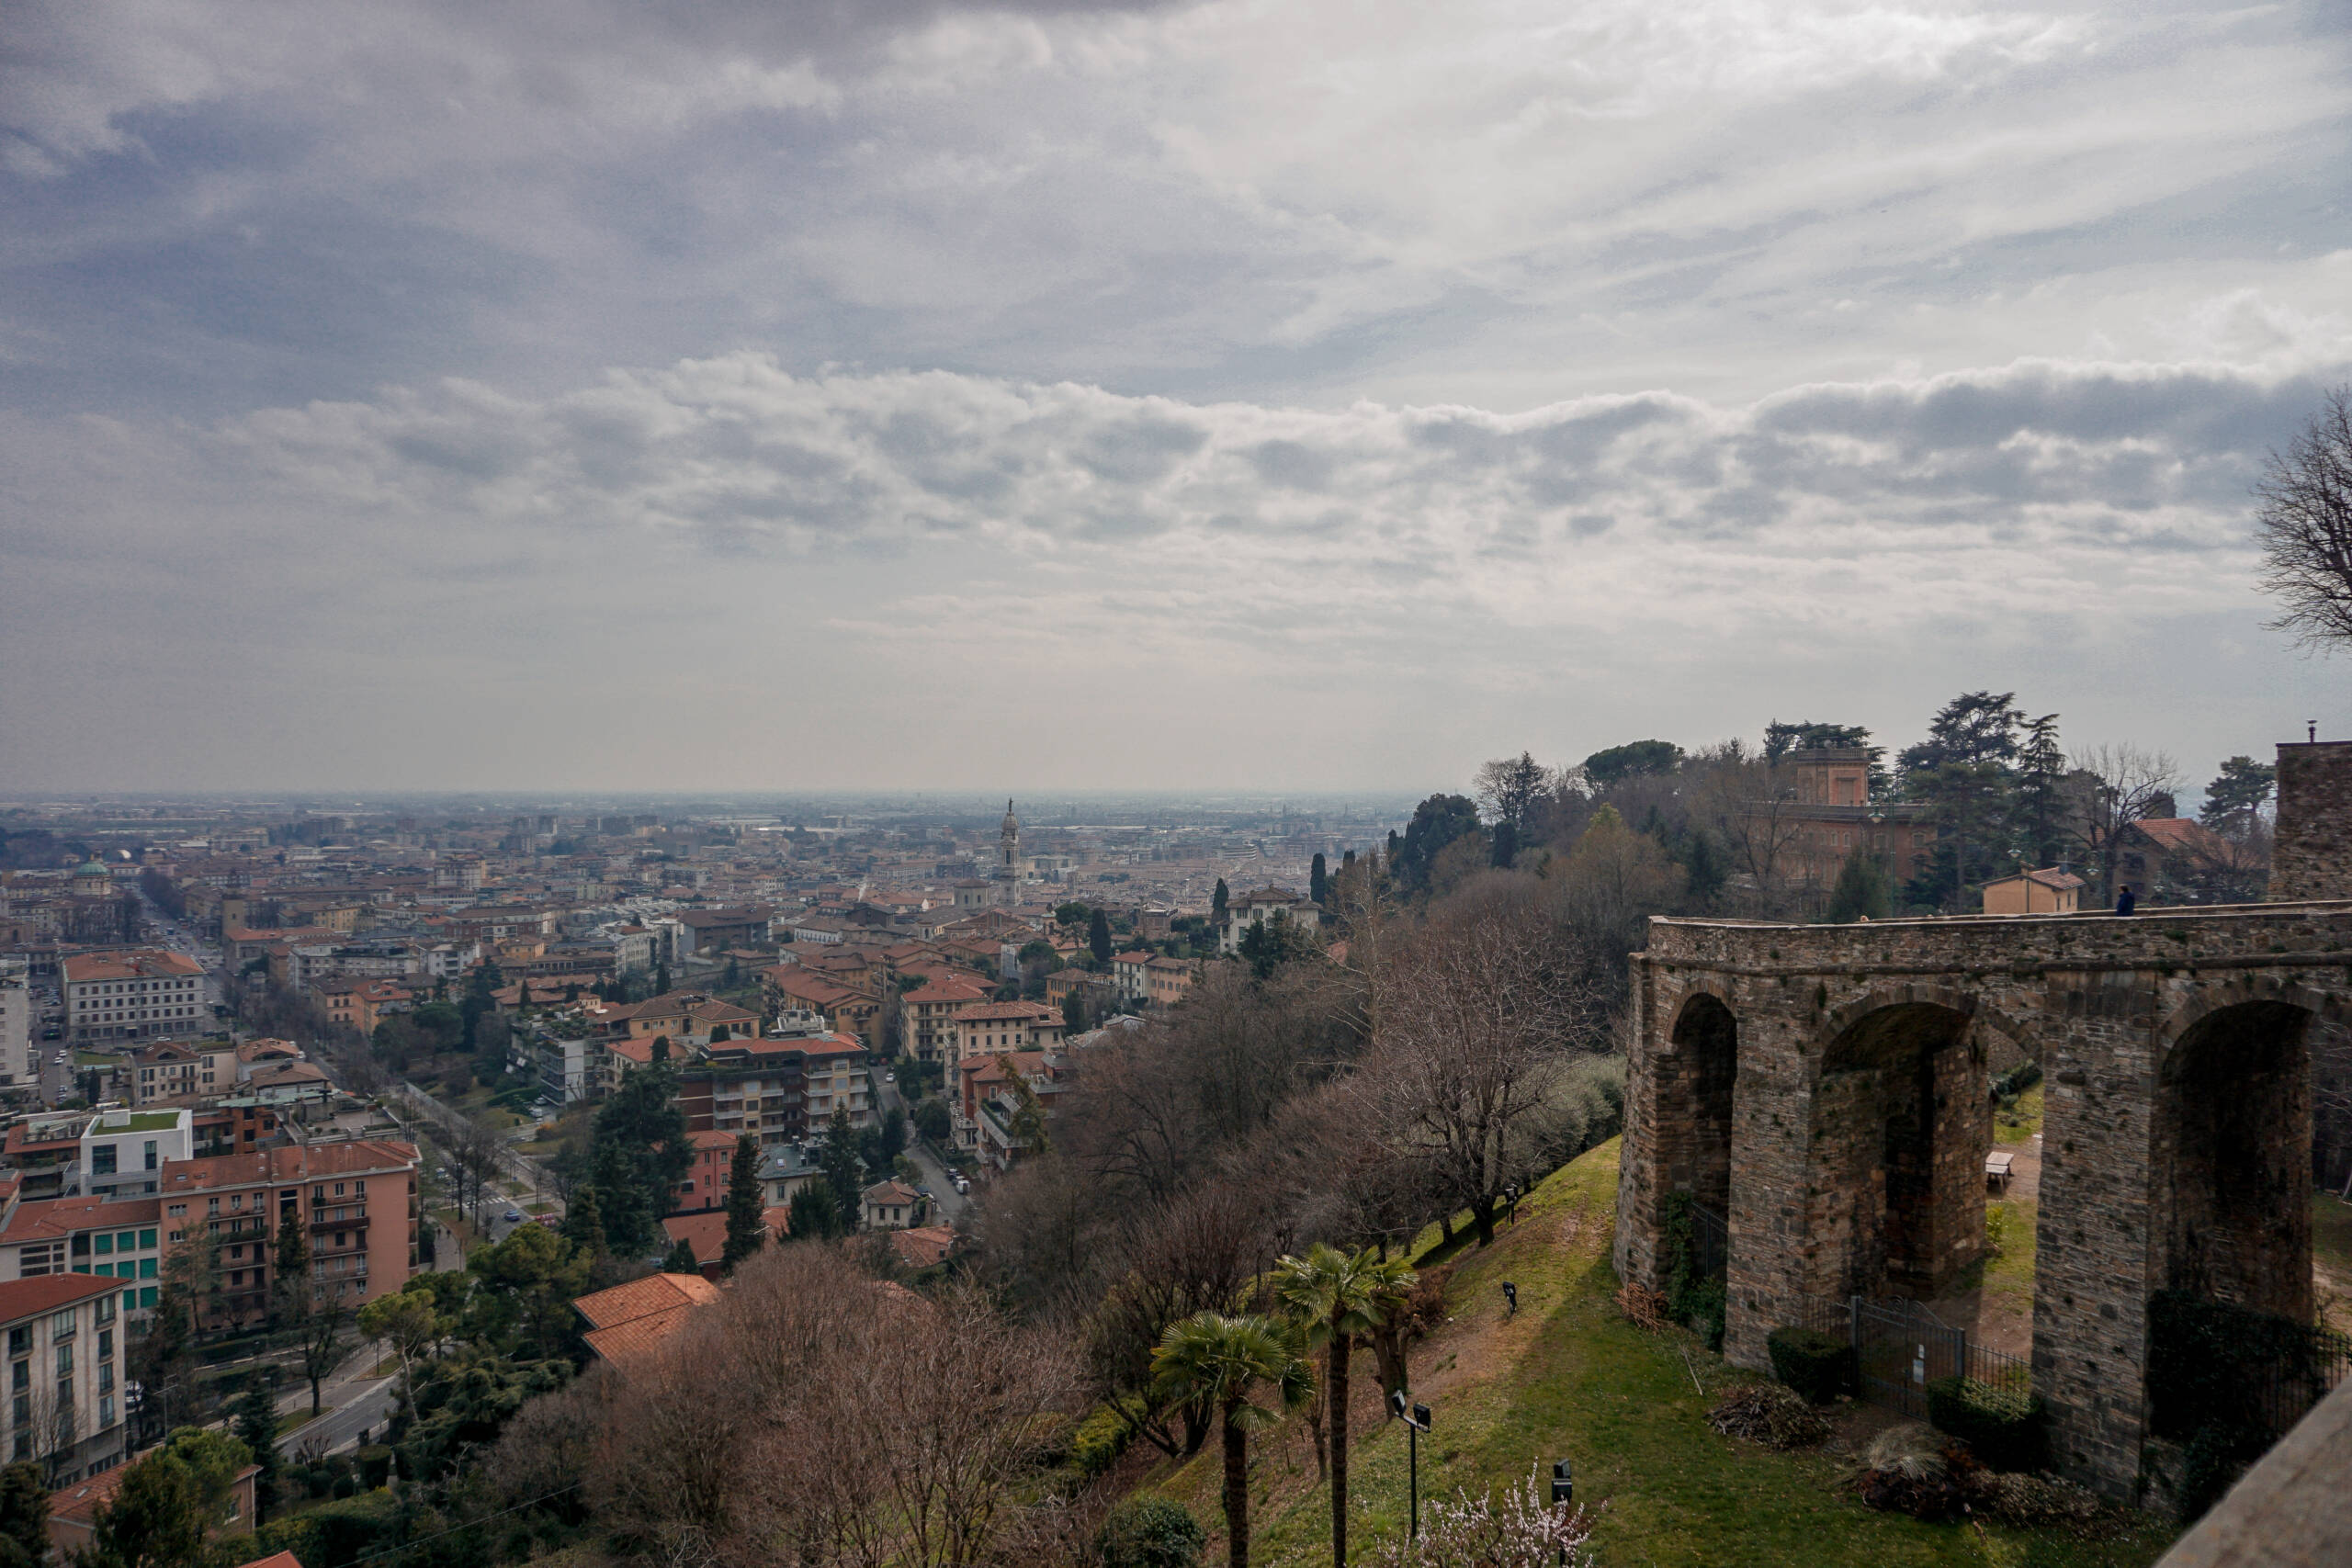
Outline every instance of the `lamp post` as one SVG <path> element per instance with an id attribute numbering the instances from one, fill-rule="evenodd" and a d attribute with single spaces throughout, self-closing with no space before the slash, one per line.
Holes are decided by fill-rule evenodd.
<path id="1" fill-rule="evenodd" d="M 1418 1436 L 1430 1429 L 1431 1413 L 1426 1404 L 1409 1404 L 1408 1393 L 1401 1389 L 1390 1393 L 1389 1403 L 1392 1416 L 1407 1424 L 1408 1434 L 1408 1492 L 1410 1514 L 1408 1539 L 1418 1539 Z"/>

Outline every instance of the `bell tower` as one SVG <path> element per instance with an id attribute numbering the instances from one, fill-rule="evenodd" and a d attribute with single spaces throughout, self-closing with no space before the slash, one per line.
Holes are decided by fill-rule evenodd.
<path id="1" fill-rule="evenodd" d="M 1000 857 L 996 875 L 1001 884 L 1001 901 L 1008 906 L 1015 902 L 1019 874 L 1019 822 L 1013 809 L 1013 802 L 1009 797 L 1000 830 Z"/>

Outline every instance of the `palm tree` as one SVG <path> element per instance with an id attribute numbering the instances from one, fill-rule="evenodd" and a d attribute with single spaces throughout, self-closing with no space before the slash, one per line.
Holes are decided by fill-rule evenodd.
<path id="1" fill-rule="evenodd" d="M 1204 1311 L 1168 1327 L 1155 1351 L 1153 1366 L 1156 1392 L 1175 1403 L 1210 1405 L 1219 1413 L 1223 1438 L 1224 1504 L 1228 1537 L 1227 1568 L 1247 1568 L 1249 1548 L 1247 1432 L 1278 1419 L 1280 1412 L 1251 1401 L 1261 1383 L 1272 1386 L 1283 1409 L 1295 1408 L 1311 1395 L 1314 1381 L 1293 1325 L 1261 1315 L 1232 1317 Z"/>
<path id="2" fill-rule="evenodd" d="M 1349 1373 L 1353 1336 L 1378 1326 L 1414 1285 L 1415 1273 L 1402 1258 L 1379 1258 L 1370 1247 L 1350 1254 L 1318 1242 L 1304 1257 L 1285 1256 L 1276 1266 L 1278 1294 L 1302 1323 L 1308 1348 L 1319 1345 L 1325 1352 L 1325 1401 L 1329 1413 L 1332 1517 L 1331 1539 L 1335 1568 L 1344 1568 L 1347 1556 Z"/>

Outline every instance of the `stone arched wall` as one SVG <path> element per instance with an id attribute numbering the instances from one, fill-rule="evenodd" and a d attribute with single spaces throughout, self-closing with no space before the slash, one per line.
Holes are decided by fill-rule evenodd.
<path id="1" fill-rule="evenodd" d="M 1672 1024 L 1691 996 L 1714 996 L 1736 1019 L 1726 1354 L 1746 1366 L 1767 1366 L 1766 1335 L 1802 1314 L 1806 1299 L 1834 1300 L 1852 1277 L 1833 1206 L 1815 1202 L 1839 1162 L 1817 1145 L 1857 1132 L 1840 1120 L 1832 1043 L 1856 1023 L 1893 1007 L 1934 1007 L 1968 1020 L 1966 1049 L 1932 1053 L 1982 1068 L 2000 1038 L 2041 1062 L 2047 1078 L 2033 1349 L 2035 1386 L 2052 1408 L 2053 1455 L 2063 1472 L 2120 1497 L 2132 1495 L 2143 1464 L 2147 1300 L 2169 1263 L 2176 1223 L 2161 1092 L 2165 1065 L 2204 1020 L 2249 1002 L 2274 1002 L 2311 1012 L 2312 1032 L 2343 1031 L 2352 1078 L 2352 903 L 2065 917 L 1934 920 L 1800 928 L 1659 919 L 1636 964 L 1636 1009 L 1629 1019 L 1627 1127 L 1616 1256 L 1624 1277 L 1656 1285 L 1657 1204 L 1671 1186 L 1657 1157 L 1660 1085 L 1673 1083 Z M 1978 1209 L 1949 1227 L 1951 1236 L 1982 1236 L 1979 1133 L 1931 1140 L 1956 1166 L 1965 1160 Z M 2297 1137 L 2290 1106 L 2281 1136 Z"/>

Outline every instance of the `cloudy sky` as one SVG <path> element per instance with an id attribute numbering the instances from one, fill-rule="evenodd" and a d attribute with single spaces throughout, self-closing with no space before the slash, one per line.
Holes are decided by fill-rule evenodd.
<path id="1" fill-rule="evenodd" d="M 2175 752 L 2190 776 L 2302 729 L 2352 735 L 2345 663 L 2303 659 L 2264 626 L 2245 531 L 2249 479 L 2352 361 L 2352 35 L 2341 0 L 2267 5 L 1570 0 L 964 5 L 937 0 L 14 1 L 0 29 L 0 788 L 1458 787 L 1480 758 L 1527 748 L 1554 762 L 1651 734 L 1696 744 L 1787 718 L 1865 723 L 1900 745 L 1955 691 L 2012 688 L 2080 745 L 2128 739 Z"/>

